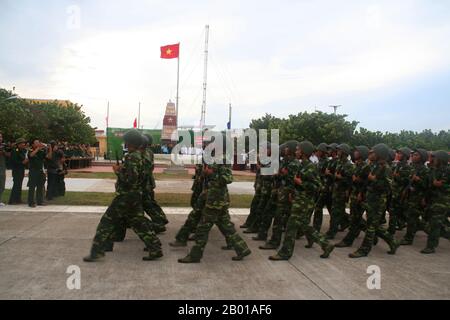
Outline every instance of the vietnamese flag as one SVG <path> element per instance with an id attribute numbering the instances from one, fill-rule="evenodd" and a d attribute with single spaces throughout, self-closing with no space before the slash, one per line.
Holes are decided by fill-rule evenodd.
<path id="1" fill-rule="evenodd" d="M 136 117 L 133 124 L 133 128 L 137 128 L 137 119 Z"/>
<path id="2" fill-rule="evenodd" d="M 176 44 L 164 46 L 161 47 L 161 58 L 164 59 L 169 59 L 178 58 L 179 56 L 179 49 L 180 43 Z"/>

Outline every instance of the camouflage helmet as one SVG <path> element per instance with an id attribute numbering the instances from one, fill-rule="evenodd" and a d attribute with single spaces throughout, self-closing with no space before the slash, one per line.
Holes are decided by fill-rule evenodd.
<path id="1" fill-rule="evenodd" d="M 153 143 L 153 137 L 149 134 L 144 134 L 144 135 L 148 140 L 148 145 L 152 145 Z"/>
<path id="2" fill-rule="evenodd" d="M 389 152 L 390 148 L 385 144 L 378 144 L 372 148 L 372 150 L 378 158 L 384 160 L 388 160 L 389 156 Z"/>
<path id="3" fill-rule="evenodd" d="M 282 144 L 280 144 L 279 148 L 280 152 L 280 156 L 285 156 L 284 151 L 285 153 L 286 144 L 284 143 Z"/>
<path id="4" fill-rule="evenodd" d="M 412 150 L 406 147 L 402 148 L 401 148 L 397 150 L 397 154 L 398 153 L 402 154 L 407 160 L 410 157 Z"/>
<path id="5" fill-rule="evenodd" d="M 302 152 L 304 154 L 307 156 L 311 156 L 313 153 L 315 149 L 313 144 L 311 142 L 307 141 L 302 141 L 302 142 L 298 144 L 298 146 Z"/>
<path id="6" fill-rule="evenodd" d="M 396 153 L 393 149 L 389 149 L 389 154 L 388 161 L 392 162 L 394 161 L 396 157 Z"/>
<path id="7" fill-rule="evenodd" d="M 137 130 L 135 129 L 134 129 L 127 131 L 123 136 L 123 137 L 125 144 L 134 146 L 138 147 L 142 144 L 143 140 L 141 133 Z"/>
<path id="8" fill-rule="evenodd" d="M 328 146 L 328 147 L 331 152 L 335 152 L 337 149 L 338 145 L 337 143 L 333 143 L 329 145 Z"/>
<path id="9" fill-rule="evenodd" d="M 444 164 L 449 162 L 450 158 L 449 153 L 445 151 L 441 150 L 440 151 L 436 151 L 432 153 L 432 156 L 436 159 L 444 163 Z"/>
<path id="10" fill-rule="evenodd" d="M 146 135 L 142 135 L 142 142 L 141 147 L 143 148 L 147 148 L 148 144 L 149 144 L 149 140 L 147 136 Z"/>
<path id="11" fill-rule="evenodd" d="M 328 152 L 328 145 L 326 143 L 322 143 L 318 145 L 317 148 L 318 151 L 327 152 Z"/>
<path id="12" fill-rule="evenodd" d="M 294 155 L 297 147 L 299 143 L 299 142 L 295 140 L 291 140 L 285 143 L 285 149 L 286 147 L 288 148 L 290 153 L 292 154 L 290 155 Z"/>
<path id="13" fill-rule="evenodd" d="M 369 148 L 365 146 L 357 146 L 356 148 L 355 146 L 355 151 L 358 151 L 362 159 L 363 160 L 367 160 L 369 153 Z"/>
<path id="14" fill-rule="evenodd" d="M 351 153 L 351 147 L 347 144 L 342 144 L 338 146 L 337 147 L 336 149 L 341 151 L 348 155 L 352 154 Z"/>
<path id="15" fill-rule="evenodd" d="M 427 150 L 420 148 L 416 148 L 418 149 L 414 149 L 413 151 L 419 153 L 422 161 L 423 162 L 425 163 L 428 159 L 428 151 L 425 151 Z"/>

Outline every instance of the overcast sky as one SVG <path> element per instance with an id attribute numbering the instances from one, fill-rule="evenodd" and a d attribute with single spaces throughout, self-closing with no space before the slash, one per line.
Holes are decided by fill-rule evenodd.
<path id="1" fill-rule="evenodd" d="M 81 105 L 96 127 L 104 129 L 107 101 L 111 103 L 110 126 L 131 127 L 141 101 L 141 124 L 146 128 L 161 128 L 166 102 L 176 96 L 176 60 L 161 60 L 159 46 L 181 42 L 180 74 L 180 125 L 199 125 L 202 98 L 204 29 L 206 24 L 210 25 L 210 57 L 209 61 L 206 122 L 222 129 L 226 126 L 229 102 L 233 104 L 233 127 L 247 127 L 250 121 L 267 113 L 282 117 L 302 111 L 320 110 L 330 112 L 329 104 L 343 105 L 339 112 L 349 114 L 349 119 L 360 121 L 360 126 L 373 130 L 389 131 L 434 129 L 450 130 L 450 0 L 344 1 L 303 1 L 297 0 L 253 1 L 97 0 L 0 0 L 0 87 L 10 89 L 14 86 L 22 97 L 57 99 L 68 99 Z"/>

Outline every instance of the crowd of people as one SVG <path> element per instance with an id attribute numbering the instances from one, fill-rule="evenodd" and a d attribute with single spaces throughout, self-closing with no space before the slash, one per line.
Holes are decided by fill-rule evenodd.
<path id="1" fill-rule="evenodd" d="M 65 183 L 64 179 L 68 172 L 67 163 L 67 158 L 89 156 L 90 154 L 88 145 L 76 145 L 65 142 L 50 141 L 48 144 L 43 143 L 38 139 L 34 139 L 30 141 L 20 138 L 13 142 L 3 143 L 3 137 L 0 132 L 0 206 L 5 206 L 3 199 L 3 194 L 5 189 L 6 175 L 6 170 L 10 169 L 12 173 L 13 184 L 8 202 L 9 206 L 23 203 L 22 194 L 23 182 L 25 175 L 26 169 L 28 169 L 28 197 L 27 202 L 30 207 L 42 206 L 48 201 L 65 195 Z"/>

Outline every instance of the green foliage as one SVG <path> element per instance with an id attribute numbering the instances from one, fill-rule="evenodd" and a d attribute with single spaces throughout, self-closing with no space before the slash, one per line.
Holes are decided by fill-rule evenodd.
<path id="1" fill-rule="evenodd" d="M 450 130 L 434 133 L 430 130 L 425 130 L 421 133 L 403 130 L 399 133 L 393 133 L 376 131 L 374 132 L 360 127 L 357 131 L 358 121 L 346 121 L 347 115 L 337 115 L 320 112 L 309 113 L 305 112 L 295 115 L 291 115 L 286 119 L 277 118 L 268 114 L 259 119 L 251 120 L 250 127 L 254 129 L 280 129 L 280 144 L 290 140 L 298 140 L 296 141 L 308 140 L 317 145 L 322 142 L 329 143 L 347 143 L 354 146 L 361 145 L 365 145 L 371 147 L 379 143 L 384 143 L 393 148 L 399 148 L 407 146 L 411 148 L 423 148 L 429 150 L 450 150 Z"/>
<path id="2" fill-rule="evenodd" d="M 20 137 L 31 139 L 37 138 L 43 141 L 56 140 L 67 141 L 71 143 L 95 143 L 95 133 L 93 128 L 89 125 L 90 119 L 81 110 L 80 106 L 71 103 L 67 106 L 61 106 L 56 102 L 50 101 L 44 104 L 35 104 L 23 99 L 9 99 L 13 94 L 5 89 L 0 89 L 0 129 L 2 132 L 5 140 L 14 140 Z"/>

